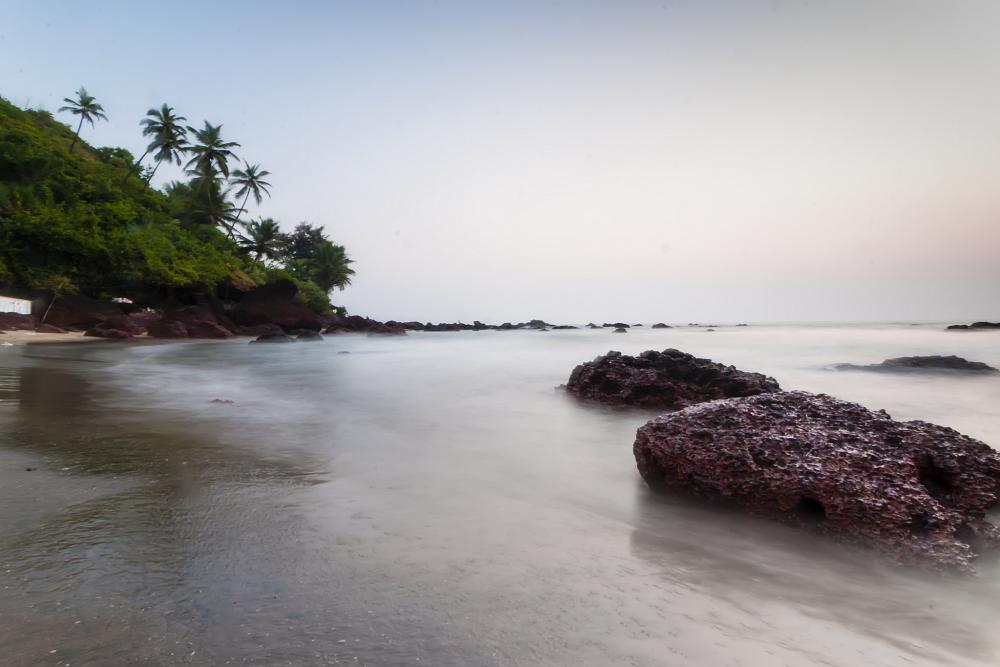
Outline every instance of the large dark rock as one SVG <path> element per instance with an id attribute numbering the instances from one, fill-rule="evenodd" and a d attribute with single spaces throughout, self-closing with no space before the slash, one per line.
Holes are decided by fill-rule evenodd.
<path id="1" fill-rule="evenodd" d="M 630 324 L 619 322 L 617 323 L 603 323 L 602 327 L 609 328 L 630 328 Z"/>
<path id="2" fill-rule="evenodd" d="M 625 328 L 618 328 L 614 329 L 613 333 L 626 333 L 629 331 Z"/>
<path id="3" fill-rule="evenodd" d="M 112 302 L 93 299 L 80 295 L 65 295 L 55 299 L 45 318 L 45 323 L 64 329 L 87 329 L 109 318 L 121 316 L 125 313 L 120 306 Z M 46 310 L 42 307 L 41 312 L 34 313 L 41 319 Z"/>
<path id="4" fill-rule="evenodd" d="M 968 373 L 995 373 L 999 370 L 982 362 L 973 362 L 957 356 L 913 356 L 888 359 L 879 364 L 862 365 L 848 364 L 839 364 L 834 367 L 841 370 L 862 370 L 892 372 L 901 372 L 916 371 L 920 372 L 937 371 Z"/>
<path id="5" fill-rule="evenodd" d="M 672 328 L 671 326 L 664 323 L 657 323 L 653 325 L 652 324 L 652 328 L 657 329 L 661 329 Z"/>
<path id="6" fill-rule="evenodd" d="M 949 330 L 981 330 L 1000 329 L 1000 322 L 997 323 L 981 321 L 982 322 L 977 322 L 967 325 L 963 324 L 955 325 L 951 325 L 946 328 Z"/>
<path id="7" fill-rule="evenodd" d="M 775 379 L 756 373 L 746 372 L 672 349 L 661 351 L 645 351 L 636 358 L 613 351 L 574 368 L 566 387 L 568 391 L 583 398 L 599 400 L 612 405 L 628 405 L 646 408 L 678 409 L 692 404 L 721 398 L 747 396 L 781 390 Z"/>
<path id="8" fill-rule="evenodd" d="M 319 342 L 324 340 L 323 336 L 319 332 L 307 330 L 300 333 L 296 336 L 296 340 L 302 342 Z"/>
<path id="9" fill-rule="evenodd" d="M 306 329 L 318 331 L 322 329 L 325 323 L 323 318 L 295 299 L 298 289 L 296 285 L 288 280 L 279 280 L 260 287 L 245 295 L 232 312 L 231 316 L 235 323 L 242 326 L 249 326 L 270 323 L 276 324 L 285 329 Z"/>
<path id="10" fill-rule="evenodd" d="M 272 333 L 266 333 L 259 336 L 250 342 L 251 344 L 256 343 L 294 343 L 296 339 L 282 332 L 274 332 Z"/>
<path id="11" fill-rule="evenodd" d="M 870 545 L 896 561 L 922 563 L 936 569 L 970 570 L 979 553 L 1000 548 L 1000 530 L 986 520 L 986 511 L 997 506 L 1000 489 L 1000 454 L 987 445 L 950 429 L 920 421 L 898 422 L 885 413 L 826 396 L 797 392 L 782 392 L 696 405 L 652 420 L 638 430 L 633 450 L 641 476 L 653 487 L 672 489 L 702 498 L 723 501 L 756 515 L 770 516 L 847 541 Z"/>
<path id="12" fill-rule="evenodd" d="M 188 330 L 185 324 L 176 320 L 162 319 L 148 325 L 147 332 L 149 336 L 157 338 L 168 338 L 172 339 L 189 337 Z"/>

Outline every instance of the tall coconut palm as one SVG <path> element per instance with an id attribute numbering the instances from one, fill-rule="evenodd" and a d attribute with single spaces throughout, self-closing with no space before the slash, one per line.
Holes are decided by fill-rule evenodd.
<path id="1" fill-rule="evenodd" d="M 266 259 L 275 259 L 280 256 L 285 240 L 278 224 L 272 218 L 248 221 L 242 225 L 246 233 L 245 235 L 238 235 L 237 242 L 241 248 L 252 254 L 255 261 L 262 263 Z"/>
<path id="2" fill-rule="evenodd" d="M 351 277 L 355 272 L 349 266 L 354 262 L 346 255 L 346 250 L 343 246 L 335 245 L 328 241 L 324 241 L 317 245 L 314 257 L 309 261 L 311 279 L 326 292 L 336 288 L 342 289 L 351 284 Z"/>
<path id="3" fill-rule="evenodd" d="M 229 177 L 229 159 L 238 159 L 232 149 L 241 146 L 235 142 L 224 142 L 221 136 L 222 125 L 213 126 L 205 120 L 204 127 L 200 130 L 187 125 L 187 130 L 194 135 L 196 143 L 188 147 L 186 151 L 194 155 L 185 166 L 187 170 L 200 173 L 203 177 L 214 176 L 220 174 L 227 178 Z"/>
<path id="4" fill-rule="evenodd" d="M 138 168 L 144 158 L 152 151 L 156 151 L 154 158 L 156 164 L 150 177 L 154 174 L 161 161 L 175 161 L 180 165 L 180 154 L 187 144 L 185 127 L 180 123 L 187 118 L 175 115 L 173 108 L 164 103 L 160 109 L 151 108 L 147 111 L 146 116 L 140 123 L 143 127 L 143 136 L 152 136 L 153 139 L 141 157 L 134 163 L 122 182 L 124 183 Z"/>
<path id="5" fill-rule="evenodd" d="M 259 164 L 251 165 L 244 160 L 244 169 L 234 171 L 230 180 L 231 184 L 237 188 L 236 197 L 244 197 L 234 222 L 229 231 L 230 238 L 232 238 L 235 226 L 251 195 L 254 197 L 256 204 L 260 204 L 264 195 L 270 196 L 269 188 L 271 184 L 264 180 L 264 177 L 269 176 L 270 172 L 263 170 Z"/>
<path id="6" fill-rule="evenodd" d="M 59 112 L 69 111 L 71 114 L 80 116 L 80 120 L 72 142 L 70 148 L 70 152 L 72 152 L 78 139 L 83 122 L 88 121 L 93 128 L 95 119 L 103 120 L 107 121 L 108 119 L 104 112 L 103 107 L 98 103 L 94 97 L 88 94 L 85 88 L 82 85 L 77 92 L 77 99 L 63 98 L 67 105 L 59 108 Z"/>
<path id="7" fill-rule="evenodd" d="M 239 210 L 228 198 L 229 190 L 221 187 L 219 179 L 213 174 L 198 176 L 191 182 L 189 194 L 190 198 L 185 217 L 189 223 L 217 226 L 228 230 L 232 225 L 236 215 Z"/>

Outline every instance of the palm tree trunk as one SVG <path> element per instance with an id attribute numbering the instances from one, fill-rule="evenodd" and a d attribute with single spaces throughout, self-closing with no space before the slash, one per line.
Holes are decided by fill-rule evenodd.
<path id="1" fill-rule="evenodd" d="M 161 162 L 158 160 L 155 165 L 153 170 L 150 174 L 148 178 L 146 180 L 147 185 L 149 184 L 156 171 L 158 167 Z"/>
<path id="2" fill-rule="evenodd" d="M 54 303 L 58 297 L 58 294 L 54 294 L 48 305 L 45 311 L 41 320 L 41 324 L 44 324 L 49 313 Z"/>
<path id="3" fill-rule="evenodd" d="M 239 218 L 241 214 L 244 209 L 250 195 L 249 189 L 248 191 L 233 223 L 229 226 L 228 235 L 228 240 L 234 240 L 234 232 L 235 226 L 238 222 Z"/>
<path id="4" fill-rule="evenodd" d="M 82 125 L 84 119 L 82 115 L 81 116 L 80 121 L 72 142 L 71 143 L 70 152 L 71 154 L 79 137 L 80 132 Z"/>
<path id="5" fill-rule="evenodd" d="M 143 159 L 147 156 L 151 149 L 149 147 L 144 153 L 131 167 L 121 182 L 123 186 L 128 179 L 136 170 L 140 164 Z"/>

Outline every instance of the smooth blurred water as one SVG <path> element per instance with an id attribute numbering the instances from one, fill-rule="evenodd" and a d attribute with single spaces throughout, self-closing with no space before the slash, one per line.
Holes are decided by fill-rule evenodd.
<path id="1" fill-rule="evenodd" d="M 1000 378 L 828 371 L 834 362 L 870 363 L 910 354 L 954 354 L 1000 366 L 1000 332 L 943 332 L 940 325 L 884 326 L 699 328 L 610 330 L 418 333 L 403 337 L 339 336 L 317 344 L 247 345 L 245 341 L 162 344 L 40 345 L 0 349 L 0 662 L 5 665 L 233 664 L 502 665 L 993 665 L 1000 662 L 1000 570 L 988 562 L 977 579 L 940 578 L 887 565 L 868 552 L 837 546 L 786 528 L 651 493 L 640 480 L 630 451 L 635 431 L 651 414 L 578 403 L 556 390 L 576 364 L 614 348 L 626 353 L 671 347 L 774 376 L 784 387 L 823 392 L 887 410 L 898 419 L 919 418 L 951 426 L 996 446 L 1000 441 Z"/>

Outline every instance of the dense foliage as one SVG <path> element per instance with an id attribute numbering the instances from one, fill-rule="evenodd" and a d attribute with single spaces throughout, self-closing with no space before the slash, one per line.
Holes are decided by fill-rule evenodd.
<path id="1" fill-rule="evenodd" d="M 151 302 L 181 291 L 209 291 L 237 275 L 260 284 L 283 276 L 295 279 L 303 301 L 320 311 L 329 309 L 328 290 L 349 285 L 351 272 L 348 256 L 323 237 L 322 229 L 304 225 L 288 236 L 271 219 L 243 222 L 244 235 L 235 232 L 248 197 L 259 203 L 270 185 L 260 177 L 268 175 L 257 164 L 233 172 L 234 182 L 229 182 L 228 162 L 238 144 L 221 140 L 221 127 L 205 123 L 204 129 L 184 128 L 170 106 L 150 110 L 142 124 L 152 141 L 140 160 L 121 148 L 91 148 L 78 134 L 84 117 L 75 132 L 43 111 L 21 110 L 0 97 L 0 287 L 23 293 L 79 292 L 98 297 L 124 296 Z M 164 193 L 151 188 L 146 181 L 161 161 L 179 162 L 183 154 L 188 160 L 190 182 L 169 184 Z M 80 101 L 84 108 L 104 110 L 81 88 Z M 237 208 L 228 198 L 230 187 L 236 187 L 244 203 Z M 156 161 L 154 167 L 140 165 L 148 154 Z M 341 251 L 332 260 L 327 245 Z M 303 241 L 302 228 L 313 235 Z M 188 130 L 197 142 L 188 144 Z"/>

